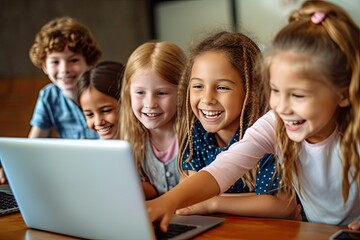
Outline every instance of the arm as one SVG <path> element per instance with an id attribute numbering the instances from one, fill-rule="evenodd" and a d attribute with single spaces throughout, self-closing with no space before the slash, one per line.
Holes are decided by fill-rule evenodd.
<path id="1" fill-rule="evenodd" d="M 33 126 L 30 130 L 28 137 L 31 138 L 46 138 L 50 136 L 50 130 L 48 129 L 42 129 L 36 126 Z"/>
<path id="2" fill-rule="evenodd" d="M 234 215 L 257 217 L 279 218 L 296 219 L 301 220 L 301 207 L 297 205 L 296 200 L 297 199 L 291 200 L 287 193 L 283 192 L 276 195 L 262 194 L 264 195 L 244 194 L 229 194 L 215 197 L 203 202 L 177 211 L 178 214 L 203 214 L 224 213 Z"/>
<path id="3" fill-rule="evenodd" d="M 176 211 L 177 214 L 207 214 L 222 213 L 234 215 L 258 217 L 280 218 L 295 219 L 301 220 L 301 206 L 297 204 L 296 199 L 291 200 L 289 195 L 285 192 L 281 192 L 276 195 L 271 195 L 267 194 L 257 195 L 253 193 L 225 194 L 217 196 L 205 201 L 182 209 Z M 197 172 L 195 171 L 186 171 L 187 176 L 191 176 Z M 186 176 L 181 176 L 180 181 L 186 179 Z"/>
<path id="4" fill-rule="evenodd" d="M 158 196 L 158 194 L 154 186 L 148 182 L 144 181 L 141 182 L 143 190 L 145 195 L 145 199 L 147 200 L 152 199 Z"/>
<path id="5" fill-rule="evenodd" d="M 259 119 L 249 128 L 246 131 L 243 138 L 238 142 L 231 145 L 227 151 L 219 153 L 214 161 L 209 165 L 203 168 L 203 169 L 211 174 L 217 181 L 221 192 L 225 192 L 226 190 L 249 170 L 255 167 L 259 160 L 267 153 L 274 154 L 275 144 L 275 116 L 271 110 Z"/>
<path id="6" fill-rule="evenodd" d="M 257 121 L 252 127 L 247 129 L 246 133 L 241 141 L 232 145 L 229 150 L 219 154 L 215 160 L 211 164 L 189 178 L 183 181 L 171 190 L 158 198 L 147 202 L 148 212 L 151 221 L 160 220 L 160 228 L 165 231 L 175 211 L 178 209 L 195 204 L 215 196 L 222 192 L 226 191 L 229 187 L 247 171 L 253 168 L 262 156 L 266 153 L 272 153 L 274 150 L 274 131 L 275 119 L 273 113 L 269 112 Z"/>

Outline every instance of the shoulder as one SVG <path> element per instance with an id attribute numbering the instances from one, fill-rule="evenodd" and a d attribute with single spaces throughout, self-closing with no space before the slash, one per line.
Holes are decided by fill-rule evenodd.
<path id="1" fill-rule="evenodd" d="M 56 99 L 65 97 L 61 90 L 55 85 L 52 83 L 50 83 L 48 84 L 40 90 L 39 96 L 42 98 L 47 99 Z"/>
<path id="2" fill-rule="evenodd" d="M 247 129 L 244 135 L 244 137 L 247 135 L 253 135 L 251 134 L 266 136 L 271 138 L 269 139 L 272 139 L 275 133 L 275 129 L 276 123 L 275 113 L 271 110 L 265 114 L 258 119 L 252 126 Z"/>

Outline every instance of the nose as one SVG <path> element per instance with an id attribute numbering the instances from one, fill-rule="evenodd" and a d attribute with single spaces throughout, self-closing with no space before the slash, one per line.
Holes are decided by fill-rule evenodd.
<path id="1" fill-rule="evenodd" d="M 100 126 L 105 124 L 105 121 L 103 117 L 101 116 L 103 115 L 98 114 L 96 115 L 95 116 L 95 124 L 96 126 Z"/>
<path id="2" fill-rule="evenodd" d="M 214 104 L 216 101 L 215 94 L 213 90 L 209 88 L 205 88 L 203 92 L 202 90 L 201 102 L 205 103 L 206 104 Z"/>
<path id="3" fill-rule="evenodd" d="M 154 97 L 153 94 L 148 94 L 145 99 L 145 102 L 144 107 L 147 108 L 155 108 L 157 107 L 157 103 L 155 95 Z"/>
<path id="4" fill-rule="evenodd" d="M 60 72 L 65 73 L 67 73 L 69 68 L 69 64 L 65 61 L 62 61 L 60 65 Z"/>
<path id="5" fill-rule="evenodd" d="M 285 96 L 279 96 L 276 102 L 275 111 L 280 114 L 290 114 L 291 112 L 290 104 L 289 99 Z"/>

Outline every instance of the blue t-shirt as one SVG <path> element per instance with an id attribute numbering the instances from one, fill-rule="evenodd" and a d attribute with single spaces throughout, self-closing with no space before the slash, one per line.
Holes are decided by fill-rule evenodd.
<path id="1" fill-rule="evenodd" d="M 187 170 L 198 171 L 212 162 L 220 152 L 226 151 L 231 145 L 239 140 L 239 129 L 234 135 L 227 146 L 222 148 L 218 146 L 215 138 L 215 134 L 206 131 L 201 124 L 199 120 L 195 120 L 193 131 L 193 154 L 191 159 L 188 163 L 186 160 L 189 156 L 190 151 L 188 146 L 185 152 L 182 162 L 182 169 Z M 274 156 L 270 154 L 266 154 L 260 161 L 260 168 L 257 177 L 255 191 L 257 194 L 270 193 L 272 194 L 277 192 L 278 184 L 278 175 L 273 176 L 275 167 L 275 160 Z M 226 192 L 229 193 L 240 193 L 249 192 L 249 188 L 245 185 L 241 179 L 240 179 L 232 185 Z"/>
<path id="2" fill-rule="evenodd" d="M 40 90 L 39 96 L 36 103 L 32 118 L 30 122 L 31 126 L 36 126 L 42 129 L 49 129 L 53 127 L 61 138 L 74 139 L 98 139 L 99 137 L 97 133 L 87 127 L 85 117 L 82 111 L 78 105 L 70 99 L 66 97 L 60 89 L 54 84 L 50 83 Z"/>

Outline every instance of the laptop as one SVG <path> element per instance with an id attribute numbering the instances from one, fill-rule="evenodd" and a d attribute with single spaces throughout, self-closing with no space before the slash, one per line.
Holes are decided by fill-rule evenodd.
<path id="1" fill-rule="evenodd" d="M 28 227 L 88 239 L 156 239 L 153 224 L 149 221 L 143 193 L 132 150 L 128 142 L 119 140 L 81 140 L 47 139 L 9 138 L 0 138 L 0 158 L 10 186 L 18 204 L 25 223 Z M 222 223 L 225 219 L 216 217 L 196 215 L 192 216 L 174 216 L 171 223 L 176 226 L 183 225 L 190 230 L 172 238 L 161 236 L 161 238 L 176 239 L 188 239 Z"/>
<path id="2" fill-rule="evenodd" d="M 0 216 L 6 215 L 12 213 L 19 212 L 19 208 L 16 202 L 14 195 L 13 195 L 9 185 L 0 185 Z"/>

